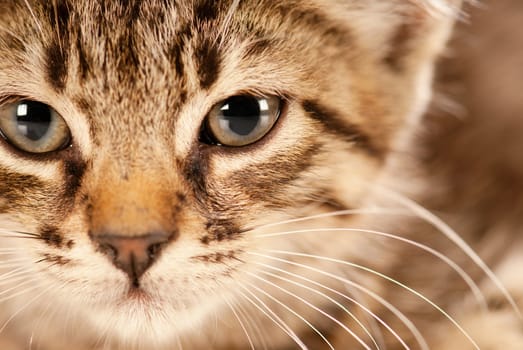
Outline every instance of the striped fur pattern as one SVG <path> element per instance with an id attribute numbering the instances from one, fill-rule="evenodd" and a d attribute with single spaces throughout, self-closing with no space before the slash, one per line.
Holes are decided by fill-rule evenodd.
<path id="1" fill-rule="evenodd" d="M 35 100 L 53 107 L 65 120 L 72 134 L 71 145 L 60 151 L 34 155 L 17 150 L 0 136 L 0 345 L 4 349 L 450 349 L 452 344 L 464 344 L 459 349 L 483 348 L 476 323 L 477 303 L 456 310 L 456 299 L 468 299 L 486 273 L 437 231 L 449 229 L 409 200 L 385 188 L 399 186 L 391 174 L 403 166 L 395 151 L 406 145 L 428 102 L 435 60 L 442 51 L 458 13 L 459 1 L 351 0 L 184 0 L 180 1 L 0 0 L 0 109 L 19 100 Z M 279 96 L 282 102 L 280 119 L 262 140 L 240 148 L 206 144 L 199 136 L 206 117 L 214 105 L 234 95 Z M 111 232 L 131 238 L 159 230 L 170 237 L 152 266 L 134 283 L 112 263 L 91 237 L 97 232 Z M 465 269 L 464 276 L 446 260 L 453 259 Z M 502 305 L 511 305 L 493 283 Z M 431 277 L 419 264 L 434 265 Z M 442 346 L 441 333 L 452 337 Z M 422 184 L 412 179 L 411 186 L 422 189 Z M 446 251 L 442 258 L 431 250 Z M 504 326 L 512 332 L 515 322 Z"/>

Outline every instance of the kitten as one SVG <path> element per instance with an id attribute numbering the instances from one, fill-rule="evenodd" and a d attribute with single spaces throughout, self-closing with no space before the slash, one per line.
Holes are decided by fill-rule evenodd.
<path id="1" fill-rule="evenodd" d="M 458 167 L 462 147 L 457 141 L 439 142 L 442 134 L 433 131 L 415 132 L 429 102 L 435 61 L 444 49 L 461 4 L 456 0 L 391 0 L 185 1 L 0 0 L 0 349 L 519 349 L 523 343 L 521 315 L 515 300 L 523 291 L 520 278 L 514 278 L 521 254 L 516 238 L 518 216 L 492 216 L 497 212 L 481 205 L 500 199 L 485 172 L 477 172 L 479 190 L 467 192 L 467 182 L 454 182 L 455 174 L 468 174 Z M 463 213 L 442 220 L 409 198 L 413 197 L 439 213 Z M 484 261 L 499 267 L 494 275 Z M 424 125 L 440 122 L 429 116 Z M 458 228 L 460 237 L 446 223 Z"/>

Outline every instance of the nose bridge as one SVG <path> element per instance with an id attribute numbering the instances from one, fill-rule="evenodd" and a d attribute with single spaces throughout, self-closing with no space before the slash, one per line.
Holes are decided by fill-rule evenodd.
<path id="1" fill-rule="evenodd" d="M 91 229 L 94 234 L 114 234 L 131 237 L 156 232 L 170 232 L 174 230 L 171 197 L 170 193 L 174 190 L 169 186 L 167 178 L 163 176 L 164 172 L 160 171 L 126 171 L 124 175 L 114 164 L 102 168 L 96 182 L 90 189 L 91 207 L 89 216 Z"/>

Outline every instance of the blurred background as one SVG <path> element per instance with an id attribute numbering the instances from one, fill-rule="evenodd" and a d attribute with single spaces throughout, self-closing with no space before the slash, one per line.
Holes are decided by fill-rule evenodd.
<path id="1" fill-rule="evenodd" d="M 476 241 L 478 236 L 492 240 L 489 245 L 505 245 L 523 235 L 523 0 L 487 0 L 465 5 L 464 18 L 457 26 L 449 47 L 438 66 L 434 98 L 426 119 L 423 132 L 424 159 L 427 172 L 440 187 L 436 194 L 426 199 L 426 204 L 436 210 L 440 208 L 448 215 L 447 219 L 458 227 L 468 226 L 463 232 L 471 232 L 475 238 L 468 237 L 470 241 Z M 494 235 L 487 235 L 494 229 L 502 233 Z"/>

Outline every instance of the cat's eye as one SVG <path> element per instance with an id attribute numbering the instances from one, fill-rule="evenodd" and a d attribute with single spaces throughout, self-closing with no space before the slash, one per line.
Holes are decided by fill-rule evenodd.
<path id="1" fill-rule="evenodd" d="M 0 108 L 0 135 L 16 148 L 29 153 L 39 154 L 52 152 L 60 150 L 64 148 L 70 143 L 71 137 L 70 131 L 64 119 L 52 108 L 45 104 L 39 102 L 27 100 L 23 100 L 5 106 Z"/>
<path id="2" fill-rule="evenodd" d="M 207 116 L 202 129 L 201 141 L 208 143 L 227 146 L 238 147 L 251 144 L 263 138 L 271 129 L 274 126 L 280 115 L 282 102 L 280 98 L 274 96 L 264 97 L 259 97 L 247 95 L 237 95 L 229 98 L 219 103 L 213 107 Z"/>

